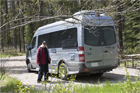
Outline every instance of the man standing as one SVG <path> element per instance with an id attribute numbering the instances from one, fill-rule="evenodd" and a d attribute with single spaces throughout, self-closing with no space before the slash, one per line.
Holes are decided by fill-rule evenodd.
<path id="1" fill-rule="evenodd" d="M 37 50 L 37 55 L 36 60 L 37 58 L 36 62 L 39 66 L 39 70 L 38 75 L 37 83 L 40 83 L 43 75 L 44 73 L 44 81 L 48 81 L 48 63 L 50 63 L 51 59 L 49 53 L 46 41 L 43 41 L 41 46 L 39 46 L 39 48 Z"/>

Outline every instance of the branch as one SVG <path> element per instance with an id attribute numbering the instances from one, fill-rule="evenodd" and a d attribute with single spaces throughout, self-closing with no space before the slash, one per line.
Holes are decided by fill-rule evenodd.
<path id="1" fill-rule="evenodd" d="M 65 17 L 69 18 L 73 16 L 63 15 L 58 15 L 60 16 L 47 17 L 45 18 L 32 20 L 27 22 L 23 24 L 17 25 L 13 27 L 11 27 L 7 29 L 0 31 L 0 34 L 9 30 L 15 29 L 15 28 L 24 26 L 31 23 L 38 22 L 50 19 L 58 18 Z M 20 18 L 22 19 L 18 19 L 19 20 L 23 19 L 25 18 Z M 29 18 L 31 18 L 30 16 Z M 2 28 L 1 26 L 0 28 Z M 17 18 L 16 20 L 17 21 Z M 13 21 L 12 20 L 12 22 L 13 22 Z M 8 24 L 8 23 L 7 22 L 7 24 Z M 15 21 L 15 20 L 14 20 L 14 21 Z"/>

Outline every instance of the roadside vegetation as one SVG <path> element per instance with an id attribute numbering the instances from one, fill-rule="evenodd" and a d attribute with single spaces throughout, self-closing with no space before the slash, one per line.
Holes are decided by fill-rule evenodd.
<path id="1" fill-rule="evenodd" d="M 31 85 L 29 87 L 28 83 L 27 85 L 23 85 L 21 81 L 15 78 L 9 77 L 9 76 L 6 71 L 5 66 L 5 64 L 7 60 L 10 56 L 15 56 L 24 55 L 24 53 L 20 53 L 14 49 L 10 51 L 4 51 L 6 52 L 2 53 L 1 58 L 2 59 L 4 59 L 3 61 L 1 60 L 0 63 L 0 92 L 8 92 L 25 93 L 52 93 L 50 92 L 57 93 L 140 93 L 140 79 L 139 77 L 135 77 L 133 80 L 132 77 L 128 74 L 128 72 L 124 78 L 127 80 L 124 82 L 119 81 L 118 83 L 112 83 L 108 81 L 101 83 L 99 81 L 99 85 L 94 85 L 88 84 L 84 85 L 80 84 L 74 84 L 75 78 L 76 77 L 70 78 L 67 80 L 62 82 L 59 80 L 55 82 L 57 83 L 51 83 L 53 84 L 46 82 L 42 82 L 42 83 L 44 86 L 43 90 L 39 90 L 35 89 L 35 87 Z M 132 64 L 131 62 L 127 62 L 127 66 L 132 66 Z M 54 77 L 59 78 L 56 75 L 51 74 L 51 77 Z M 120 66 L 124 66 L 124 63 L 121 63 Z M 139 63 L 136 65 L 140 65 Z M 127 69 L 126 68 L 126 73 L 127 71 Z M 46 86 L 49 85 L 49 87 Z M 136 63 L 138 62 L 133 62 Z"/>
<path id="2" fill-rule="evenodd" d="M 5 50 L 0 50 L 3 52 L 0 53 L 0 57 L 3 58 L 10 57 L 8 56 L 12 57 L 15 56 L 19 56 L 26 55 L 26 53 L 24 52 L 19 52 L 18 48 L 17 50 L 13 48 L 8 49 L 8 48 L 3 49 Z"/>
<path id="3" fill-rule="evenodd" d="M 35 90 L 34 86 L 23 85 L 20 81 L 14 78 L 8 77 L 6 77 L 2 84 L 1 86 L 0 84 L 1 90 L 0 88 L 0 92 L 12 92 L 25 93 L 29 92 L 28 93 L 32 92 L 30 93 L 51 93 L 53 90 L 53 93 L 67 93 L 65 92 L 70 93 L 140 93 L 140 82 L 137 77 L 136 82 L 132 81 L 132 78 L 128 75 L 126 75 L 126 81 L 124 82 L 118 82 L 117 84 L 111 83 L 108 81 L 107 81 L 103 84 L 101 86 L 95 85 L 79 85 L 77 84 L 72 87 L 68 87 L 68 86 L 72 84 L 72 83 L 69 82 L 67 85 L 67 87 L 65 86 L 62 85 L 64 84 L 55 85 L 54 88 L 52 87 L 53 85 L 51 87 L 52 89 L 48 90 L 50 89 L 46 90 L 44 87 L 44 90 L 40 91 L 41 90 Z"/>
<path id="4" fill-rule="evenodd" d="M 54 83 L 42 82 L 42 83 L 44 86 L 43 90 L 38 90 L 34 88 L 34 86 L 30 85 L 32 86 L 27 85 L 23 85 L 21 81 L 15 78 L 13 78 L 9 77 L 7 73 L 2 74 L 5 69 L 0 69 L 0 77 L 4 77 L 2 78 L 0 78 L 0 92 L 9 92 L 26 93 L 140 93 L 140 79 L 139 77 L 135 77 L 134 79 L 127 73 L 125 76 L 126 81 L 124 82 L 119 81 L 118 83 L 112 83 L 107 80 L 103 83 L 97 82 L 100 84 L 98 85 L 94 85 L 88 84 L 84 85 L 80 84 L 74 84 L 75 78 L 76 78 L 75 76 L 63 81 L 64 80 L 59 80 Z M 51 74 L 51 77 L 58 77 L 55 75 Z M 127 72 L 127 68 L 126 71 Z M 48 86 L 49 84 L 49 88 Z"/>

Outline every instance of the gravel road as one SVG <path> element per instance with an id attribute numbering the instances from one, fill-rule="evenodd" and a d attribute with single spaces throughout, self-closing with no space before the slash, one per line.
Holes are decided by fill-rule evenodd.
<path id="1" fill-rule="evenodd" d="M 10 60 L 9 58 L 5 65 L 7 70 L 9 70 L 10 74 L 10 76 L 15 77 L 19 79 L 20 79 L 23 84 L 33 85 L 36 87 L 34 88 L 40 89 L 44 87 L 45 86 L 40 83 L 37 83 L 37 76 L 38 76 L 37 72 L 34 72 L 28 73 L 25 61 L 25 56 L 19 56 L 15 57 L 11 57 Z M 119 81 L 123 81 L 125 80 L 124 77 L 126 73 L 125 68 L 123 67 L 119 67 L 117 68 L 112 71 L 105 73 L 100 77 L 92 77 L 88 75 L 81 75 L 77 76 L 76 81 L 73 83 L 78 84 L 83 84 L 98 85 L 98 81 L 99 81 L 101 85 L 102 84 L 106 82 L 106 80 L 110 81 L 111 82 L 117 83 Z M 127 69 L 131 77 L 138 76 L 139 72 L 140 69 L 137 69 L 129 68 Z M 54 84 L 58 79 L 53 77 L 49 77 L 49 80 L 53 81 L 50 83 Z"/>

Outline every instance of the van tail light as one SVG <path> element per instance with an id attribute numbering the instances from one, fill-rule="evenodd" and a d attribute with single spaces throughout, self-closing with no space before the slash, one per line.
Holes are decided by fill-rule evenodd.
<path id="1" fill-rule="evenodd" d="M 84 55 L 85 57 L 84 52 L 84 47 L 80 47 L 82 46 L 78 47 L 79 51 L 79 60 L 80 62 L 84 62 L 85 60 L 85 59 Z"/>
<path id="2" fill-rule="evenodd" d="M 79 51 L 84 51 L 84 47 L 79 47 Z"/>
<path id="3" fill-rule="evenodd" d="M 118 54 L 120 54 L 119 45 L 117 46 L 118 48 Z"/>
<path id="4" fill-rule="evenodd" d="M 84 62 L 85 60 L 84 54 L 79 54 L 79 60 L 80 62 Z"/>

